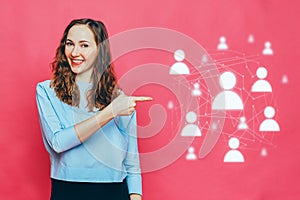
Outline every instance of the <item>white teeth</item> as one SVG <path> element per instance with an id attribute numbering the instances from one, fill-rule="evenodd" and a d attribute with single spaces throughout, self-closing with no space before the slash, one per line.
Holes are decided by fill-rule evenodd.
<path id="1" fill-rule="evenodd" d="M 72 62 L 76 63 L 80 63 L 84 61 L 82 60 L 72 60 Z"/>

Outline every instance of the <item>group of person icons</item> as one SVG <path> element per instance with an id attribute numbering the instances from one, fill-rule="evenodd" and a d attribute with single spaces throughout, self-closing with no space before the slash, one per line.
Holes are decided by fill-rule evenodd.
<path id="1" fill-rule="evenodd" d="M 244 163 L 245 161 L 245 160 L 244 156 L 240 150 L 238 149 L 240 145 L 240 140 L 236 137 L 231 137 L 228 141 L 229 150 L 225 153 L 223 160 L 224 163 Z M 197 160 L 197 157 L 195 153 L 195 148 L 192 146 L 190 146 L 187 151 L 185 158 L 187 160 Z M 262 157 L 266 157 L 267 155 L 267 150 L 264 146 L 261 150 L 260 154 Z"/>
<path id="2" fill-rule="evenodd" d="M 222 89 L 214 98 L 212 104 L 212 110 L 243 110 L 244 106 L 243 102 L 239 95 L 233 90 L 237 83 L 237 79 L 234 73 L 230 71 L 224 71 L 219 78 L 219 84 Z M 261 65 L 256 71 L 257 80 L 252 84 L 251 92 L 256 93 L 265 93 L 272 92 L 272 85 L 266 80 L 268 73 L 267 69 Z M 192 111 L 188 111 L 185 116 L 186 124 L 181 131 L 180 135 L 184 137 L 190 137 L 188 136 L 197 137 L 202 136 L 201 130 L 197 123 L 197 114 Z M 275 115 L 275 109 L 271 106 L 266 106 L 264 110 L 264 115 L 266 119 L 262 121 L 259 127 L 259 131 L 264 132 L 276 132 L 281 130 L 277 122 L 273 118 Z M 174 52 L 174 58 L 176 62 L 172 65 L 169 71 L 170 75 L 190 75 L 190 70 L 184 62 L 186 55 L 184 51 L 179 49 Z M 233 137 L 229 139 L 228 145 L 230 149 L 226 154 L 224 158 L 224 162 L 244 162 L 244 158 L 242 154 L 238 149 L 240 145 L 239 138 Z M 237 127 L 238 130 L 245 130 L 249 128 L 247 122 L 246 117 L 242 116 Z M 202 95 L 200 88 L 200 84 L 196 82 L 193 85 L 191 95 L 196 97 Z M 186 157 L 187 160 L 195 160 L 197 157 L 194 152 L 194 147 L 191 146 L 188 150 Z M 228 49 L 228 45 L 226 43 L 226 38 L 222 36 L 220 39 L 220 43 L 218 46 L 219 51 Z M 266 41 L 264 52 L 263 54 L 273 54 L 270 43 Z M 171 101 L 167 104 L 169 109 L 173 109 L 174 105 Z M 249 36 L 249 40 L 253 42 L 253 36 Z"/>
<path id="3" fill-rule="evenodd" d="M 215 110 L 243 110 L 244 106 L 242 101 L 238 94 L 231 90 L 235 87 L 236 83 L 236 77 L 233 72 L 227 71 L 223 73 L 222 73 L 219 79 L 219 83 L 221 87 L 225 91 L 220 92 L 215 98 L 212 105 L 212 109 Z M 264 67 L 259 67 L 256 72 L 256 74 L 259 80 L 255 81 L 251 88 L 251 92 L 272 92 L 272 87 L 270 83 L 266 80 L 265 79 L 267 76 L 268 72 L 266 68 Z"/>
<path id="4" fill-rule="evenodd" d="M 219 93 L 214 99 L 212 105 L 212 110 L 243 110 L 244 106 L 242 100 L 239 95 L 232 90 L 236 84 L 236 78 L 233 72 L 225 71 L 227 72 L 222 73 L 219 79 L 219 84 L 224 90 Z M 259 80 L 255 81 L 251 88 L 251 92 L 255 93 L 256 92 L 272 92 L 272 87 L 270 83 L 265 79 L 267 76 L 267 69 L 264 67 L 259 67 L 256 72 L 256 74 Z M 272 119 L 275 115 L 275 109 L 271 106 L 266 106 L 264 111 L 264 115 L 266 119 L 260 124 L 259 131 L 274 131 L 276 132 L 280 130 L 278 123 L 273 119 Z M 240 123 L 238 126 L 239 131 L 240 130 L 249 128 L 246 122 L 246 118 L 244 116 L 240 118 Z"/>
<path id="5" fill-rule="evenodd" d="M 242 110 L 244 107 L 242 100 L 239 95 L 232 91 L 236 83 L 236 79 L 235 75 L 231 72 L 224 72 L 220 77 L 219 81 L 220 85 L 224 90 L 217 95 L 213 101 L 212 108 L 214 110 Z M 264 115 L 266 119 L 262 121 L 259 127 L 259 131 L 264 132 L 276 132 L 280 131 L 280 127 L 276 120 L 272 119 L 275 115 L 275 109 L 271 106 L 266 106 L 264 110 Z M 238 149 L 240 145 L 240 142 L 238 138 L 233 137 L 230 138 L 228 143 L 230 150 L 226 154 L 224 158 L 224 162 L 244 162 L 245 160 L 243 155 Z M 269 82 L 263 79 L 267 77 L 267 71 L 263 66 L 257 69 L 256 75 L 259 79 L 253 85 L 251 91 L 254 92 L 272 92 L 272 88 Z M 201 136 L 201 131 L 195 123 L 197 118 L 196 113 L 192 112 L 188 112 L 186 115 L 186 121 L 189 123 L 182 129 L 181 136 Z M 243 130 L 248 129 L 248 127 L 245 116 L 242 116 L 238 125 L 238 130 Z M 186 160 L 195 160 L 197 157 L 194 152 L 194 147 L 190 147 L 186 156 Z M 261 153 L 262 156 L 266 156 L 266 151 L 264 148 Z"/>
<path id="6" fill-rule="evenodd" d="M 225 90 L 219 94 L 215 99 L 212 108 L 214 110 L 243 110 L 243 104 L 241 98 L 234 92 L 230 90 L 236 86 L 236 78 L 234 73 L 228 71 L 221 74 L 219 81 L 220 86 Z M 266 79 L 268 72 L 265 67 L 262 66 L 257 69 L 256 74 L 259 80 L 258 80 L 252 85 L 251 92 L 272 92 L 272 87 L 270 83 Z M 183 62 L 185 58 L 185 52 L 179 49 L 175 51 L 174 56 L 176 61 L 171 67 L 169 71 L 169 75 L 187 75 L 191 73 L 187 65 Z M 201 96 L 202 94 L 199 83 L 194 83 L 193 85 L 192 96 Z M 283 79 L 283 82 L 287 82 L 286 75 Z"/>
<path id="7" fill-rule="evenodd" d="M 228 142 L 228 147 L 229 145 L 230 150 L 225 153 L 223 160 L 225 163 L 231 162 L 234 163 L 241 163 L 245 162 L 244 156 L 243 155 L 238 149 L 240 145 L 240 143 L 239 139 L 235 137 L 231 137 Z M 196 156 L 194 147 L 192 146 L 190 146 L 185 157 L 186 160 L 197 160 L 197 156 Z"/>
<path id="8" fill-rule="evenodd" d="M 272 118 L 275 116 L 275 109 L 271 106 L 267 106 L 264 110 L 264 115 L 266 119 L 264 119 L 261 123 L 259 127 L 259 131 L 264 132 L 276 132 L 280 131 L 280 127 L 277 121 Z M 191 111 L 187 113 L 185 118 L 187 123 L 186 124 L 181 131 L 181 136 L 191 136 L 193 137 L 202 136 L 201 130 L 200 129 L 196 123 L 197 121 L 197 116 L 195 112 Z M 244 116 L 242 116 L 241 118 L 240 116 L 240 121 L 237 127 L 238 130 L 244 130 L 248 129 L 248 125 Z"/>
<path id="9" fill-rule="evenodd" d="M 239 139 L 235 137 L 231 137 L 228 142 L 228 145 L 230 149 L 231 150 L 227 151 L 223 159 L 224 162 L 226 163 L 231 162 L 236 163 L 240 163 L 245 162 L 244 156 L 243 155 L 238 149 L 240 145 L 240 143 Z M 195 155 L 195 150 L 193 146 L 190 146 L 185 157 L 186 160 L 196 160 L 197 158 L 196 153 Z"/>
<path id="10" fill-rule="evenodd" d="M 224 36 L 220 36 L 218 46 L 217 44 L 217 49 L 221 51 L 227 50 L 229 49 L 228 45 L 226 41 L 226 37 Z M 264 49 L 262 50 L 262 54 L 267 56 L 272 55 L 273 55 L 273 50 L 271 46 L 271 42 L 267 41 L 264 44 Z M 254 43 L 254 37 L 251 33 L 248 37 L 248 43 Z"/>

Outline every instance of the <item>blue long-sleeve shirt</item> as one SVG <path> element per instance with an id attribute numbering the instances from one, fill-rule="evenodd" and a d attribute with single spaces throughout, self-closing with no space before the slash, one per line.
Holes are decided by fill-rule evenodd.
<path id="1" fill-rule="evenodd" d="M 56 95 L 54 89 L 50 87 L 50 79 L 37 84 L 36 91 L 36 98 L 43 140 L 46 148 L 50 156 L 51 166 L 51 178 L 68 181 L 83 182 L 120 182 L 126 177 L 129 193 L 133 193 L 142 194 L 142 184 L 136 134 L 136 114 L 135 112 L 130 116 L 117 117 L 110 121 L 82 143 L 78 138 L 74 128 L 75 124 L 84 120 L 92 116 L 101 111 L 88 112 L 86 107 L 87 103 L 85 96 L 91 84 L 81 82 L 77 83 L 80 90 L 80 103 L 79 107 L 74 107 L 62 102 Z"/>

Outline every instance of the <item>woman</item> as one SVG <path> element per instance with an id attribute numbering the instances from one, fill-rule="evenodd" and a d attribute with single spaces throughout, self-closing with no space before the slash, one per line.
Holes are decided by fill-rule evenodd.
<path id="1" fill-rule="evenodd" d="M 78 19 L 71 22 L 66 28 L 57 51 L 55 60 L 52 64 L 53 75 L 51 79 L 38 83 L 36 90 L 36 96 L 43 139 L 51 161 L 51 200 L 101 199 L 132 200 L 141 200 L 142 188 L 136 134 L 136 123 L 135 106 L 137 101 L 151 100 L 151 97 L 130 97 L 119 93 L 111 59 L 107 30 L 102 22 L 89 19 Z"/>

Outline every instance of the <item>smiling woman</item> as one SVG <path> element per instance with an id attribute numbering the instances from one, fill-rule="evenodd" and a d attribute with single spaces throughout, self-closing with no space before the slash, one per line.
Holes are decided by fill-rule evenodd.
<path id="1" fill-rule="evenodd" d="M 72 71 L 77 75 L 75 80 L 80 81 L 89 80 L 93 71 L 92 65 L 96 58 L 98 52 L 97 49 L 97 45 L 94 39 L 94 36 L 91 30 L 87 26 L 83 25 L 74 25 L 70 30 L 67 39 L 65 49 L 65 54 L 70 65 Z"/>
<path id="2" fill-rule="evenodd" d="M 102 22 L 89 19 L 82 19 L 78 20 L 73 20 L 67 27 L 64 33 L 56 53 L 56 58 L 52 64 L 53 71 L 54 71 L 51 85 L 54 89 L 58 97 L 64 102 L 70 105 L 79 106 L 79 90 L 77 86 L 74 82 L 93 82 L 92 87 L 88 94 L 88 106 L 90 110 L 93 110 L 95 106 L 101 110 L 111 102 L 112 98 L 116 96 L 117 89 L 116 84 L 116 79 L 113 70 L 113 63 L 112 63 L 107 31 L 105 26 Z"/>
<path id="3" fill-rule="evenodd" d="M 52 184 L 51 195 L 51 200 L 80 200 L 99 199 L 122 200 L 140 200 L 142 192 L 141 177 L 136 135 L 136 123 L 135 106 L 137 101 L 151 100 L 151 97 L 132 97 L 119 93 L 112 65 L 107 30 L 102 22 L 89 19 L 74 20 L 67 26 L 56 52 L 56 58 L 52 64 L 53 70 L 52 79 L 38 83 L 36 97 L 43 139 L 51 161 L 51 180 Z M 95 143 L 96 152 L 108 155 L 105 161 L 90 153 L 86 145 Z M 128 118 L 135 122 L 123 128 L 122 121 L 128 121 Z"/>

